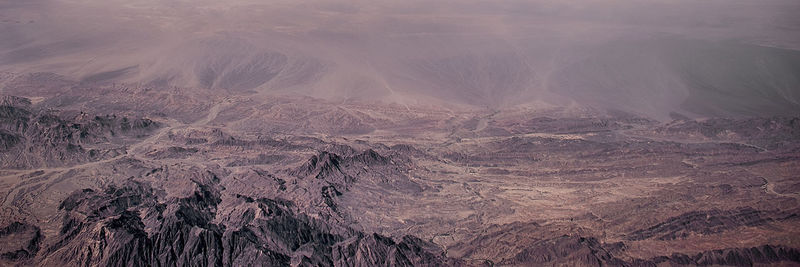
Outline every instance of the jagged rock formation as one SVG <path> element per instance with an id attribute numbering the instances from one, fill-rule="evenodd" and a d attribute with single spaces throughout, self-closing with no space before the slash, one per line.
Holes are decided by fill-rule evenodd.
<path id="1" fill-rule="evenodd" d="M 360 234 L 335 245 L 332 249 L 335 266 L 450 266 L 456 266 L 464 264 L 460 261 L 443 257 L 440 248 L 413 236 L 404 236 L 399 243 L 390 238 L 375 234 L 365 236 Z"/>
<path id="2" fill-rule="evenodd" d="M 0 167 L 20 169 L 39 167 L 47 167 L 60 166 L 110 158 L 126 153 L 123 145 L 129 142 L 128 139 L 141 137 L 159 127 L 158 124 L 148 119 L 131 119 L 114 115 L 94 116 L 81 112 L 73 116 L 60 115 L 53 111 L 40 109 L 33 107 L 28 99 L 7 96 L 3 98 L 0 104 L 0 148 L 3 152 Z"/>
<path id="3" fill-rule="evenodd" d="M 40 229 L 34 225 L 18 222 L 14 222 L 0 229 L 0 243 L 2 247 L 0 251 L 0 259 L 7 260 L 13 262 L 24 262 L 34 257 L 39 251 L 43 236 Z"/>
<path id="4" fill-rule="evenodd" d="M 290 172 L 290 174 L 298 176 L 310 176 L 317 179 L 325 178 L 333 176 L 344 176 L 341 169 L 342 158 L 335 154 L 330 153 L 325 150 L 318 155 L 314 155 L 309 158 L 307 162 L 294 171 Z"/>
<path id="5" fill-rule="evenodd" d="M 800 0 L 660 0 L 656 1 L 538 0 L 399 1 L 341 0 L 270 1 L 198 1 L 0 0 L 0 266 L 725 266 L 800 266 L 800 18 Z"/>
<path id="6" fill-rule="evenodd" d="M 380 265 L 403 266 L 452 264 L 456 262 L 445 258 L 437 247 L 413 237 L 405 237 L 399 242 L 377 234 L 368 235 L 291 212 L 293 202 L 263 198 L 257 199 L 237 195 L 233 200 L 234 209 L 223 223 L 214 222 L 218 206 L 222 201 L 217 186 L 197 184 L 197 189 L 189 197 L 161 199 L 149 185 L 138 183 L 132 183 L 120 188 L 111 187 L 99 192 L 88 189 L 75 192 L 62 202 L 59 208 L 63 214 L 62 225 L 57 239 L 39 258 L 48 264 L 119 266 L 141 265 L 176 266 L 194 265 L 215 266 L 237 266 L 241 265 L 278 266 L 292 265 L 313 266 L 371 266 Z"/>
<path id="7" fill-rule="evenodd" d="M 343 108 L 316 100 L 307 103 L 321 112 L 292 111 L 281 99 L 264 100 L 275 109 L 261 109 L 249 99 L 234 99 L 217 105 L 194 123 L 165 117 L 173 115 L 137 112 L 98 116 L 72 109 L 52 109 L 48 100 L 6 97 L 0 106 L 0 159 L 3 166 L 18 166 L 0 170 L 0 213 L 0 265 L 172 266 L 185 265 L 242 266 L 643 266 L 797 264 L 797 203 L 797 150 L 792 119 L 732 120 L 714 123 L 677 116 L 669 123 L 609 112 L 595 117 L 582 113 L 505 111 L 482 114 L 408 110 L 404 108 L 354 105 Z M 308 125 L 301 127 L 288 114 L 320 115 L 330 108 L 333 113 L 345 111 L 376 132 L 329 136 L 341 125 Z M 764 130 L 735 130 L 747 124 L 763 126 Z M 704 127 L 714 128 L 711 135 L 696 134 Z M 304 134 L 312 128 L 327 134 Z M 274 131 L 261 131 L 269 124 Z"/>

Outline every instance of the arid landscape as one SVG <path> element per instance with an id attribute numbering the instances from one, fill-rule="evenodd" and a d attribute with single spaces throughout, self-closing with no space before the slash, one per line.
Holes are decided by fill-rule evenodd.
<path id="1" fill-rule="evenodd" d="M 649 5 L 617 0 L 605 4 L 592 1 L 425 2 L 286 2 L 132 1 L 0 1 L 0 89 L 0 266 L 800 266 L 800 20 L 788 14 L 800 9 L 793 1 L 655 1 Z"/>

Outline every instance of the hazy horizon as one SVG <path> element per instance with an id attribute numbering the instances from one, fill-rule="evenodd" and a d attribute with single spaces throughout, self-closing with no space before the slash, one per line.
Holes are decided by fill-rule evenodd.
<path id="1" fill-rule="evenodd" d="M 797 115 L 800 105 L 800 20 L 794 14 L 800 13 L 798 1 L 570 1 L 202 1 L 7 1 L 0 2 L 0 70 L 13 73 L 54 72 L 76 81 L 145 83 L 154 85 L 222 89 L 235 92 L 294 93 L 329 99 L 370 99 L 401 103 L 449 103 L 494 109 L 520 105 L 576 105 L 615 109 L 663 119 L 670 111 L 695 116 Z"/>

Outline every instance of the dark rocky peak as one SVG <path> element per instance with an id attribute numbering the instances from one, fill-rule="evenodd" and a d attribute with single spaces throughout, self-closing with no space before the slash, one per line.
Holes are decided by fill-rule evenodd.
<path id="1" fill-rule="evenodd" d="M 363 152 L 352 156 L 347 159 L 350 162 L 359 164 L 363 164 L 369 166 L 380 165 L 384 165 L 390 163 L 390 159 L 381 155 L 372 149 L 368 149 Z"/>
<path id="2" fill-rule="evenodd" d="M 0 130 L 0 151 L 7 151 L 21 142 L 22 140 L 20 136 L 7 132 L 3 130 Z"/>
<path id="3" fill-rule="evenodd" d="M 157 127 L 159 124 L 149 119 L 144 118 L 136 119 L 128 119 L 127 117 L 123 117 L 120 122 L 120 129 L 124 132 L 132 130 L 151 129 L 149 128 Z"/>
<path id="4" fill-rule="evenodd" d="M 27 107 L 23 107 L 11 105 L 6 105 L 2 104 L 4 105 L 0 105 L 0 130 L 3 130 L 11 132 L 22 132 L 27 128 L 29 123 L 31 119 L 32 113 Z"/>
<path id="5" fill-rule="evenodd" d="M 524 265 L 533 266 L 537 265 L 576 266 L 620 266 L 625 265 L 625 262 L 613 256 L 610 250 L 624 248 L 621 244 L 606 245 L 591 237 L 587 238 L 585 237 L 564 235 L 556 238 L 539 241 L 534 243 L 520 252 L 510 259 L 500 262 L 501 265 Z"/>
<path id="6" fill-rule="evenodd" d="M 126 134 L 127 133 L 135 134 L 138 133 L 140 134 L 147 131 L 151 130 L 160 126 L 158 123 L 146 118 L 129 118 L 125 116 L 117 116 L 113 114 L 101 116 L 95 116 L 89 120 L 87 114 L 83 113 L 75 121 L 87 126 L 87 128 L 91 128 L 108 131 Z"/>
<path id="7" fill-rule="evenodd" d="M 145 201 L 150 201 L 153 196 L 153 191 L 149 186 L 135 182 L 130 182 L 120 187 L 110 186 L 100 192 L 89 189 L 85 189 L 74 192 L 61 202 L 58 209 L 68 212 L 75 212 L 80 213 L 90 218 L 95 218 L 99 219 L 114 215 L 133 207 L 140 205 Z"/>
<path id="8" fill-rule="evenodd" d="M 325 151 L 323 151 L 318 154 L 312 156 L 302 165 L 289 173 L 299 177 L 304 177 L 313 176 L 318 179 L 322 179 L 329 176 L 336 175 L 345 175 L 341 168 L 342 158 L 336 154 Z"/>
<path id="9" fill-rule="evenodd" d="M 421 152 L 421 151 L 412 145 L 408 144 L 397 144 L 389 147 L 389 149 L 394 150 L 392 151 L 403 152 L 408 153 Z"/>
<path id="10" fill-rule="evenodd" d="M 341 194 L 339 190 L 348 190 L 350 184 L 354 182 L 356 176 L 363 172 L 362 168 L 365 167 L 386 165 L 391 162 L 389 158 L 383 156 L 371 149 L 368 149 L 361 153 L 355 154 L 349 157 L 342 157 L 337 154 L 326 151 L 323 151 L 316 155 L 311 156 L 304 164 L 294 169 L 289 171 L 290 175 L 296 176 L 301 178 L 308 177 L 324 180 L 325 184 L 318 185 L 330 187 L 328 190 L 322 189 L 322 194 L 327 199 L 337 196 Z"/>
<path id="11" fill-rule="evenodd" d="M 60 205 L 66 213 L 60 235 L 55 239 L 42 257 L 44 265 L 64 264 L 70 265 L 130 266 L 134 265 L 151 266 L 199 264 L 204 265 L 221 265 L 221 228 L 208 222 L 214 218 L 213 209 L 216 202 L 212 194 L 208 192 L 197 192 L 191 197 L 169 200 L 165 203 L 158 203 L 149 186 L 134 182 L 121 187 L 110 187 L 101 191 L 85 189 L 74 193 Z M 102 216 L 79 216 L 76 211 L 85 214 L 102 214 Z"/>
<path id="12" fill-rule="evenodd" d="M 4 96 L 0 96 L 0 106 L 6 106 L 24 108 L 29 108 L 32 104 L 31 100 L 27 98 L 15 96 L 3 95 Z"/>
<path id="13" fill-rule="evenodd" d="M 34 122 L 35 124 L 47 127 L 60 126 L 65 125 L 67 122 L 59 117 L 54 110 L 47 110 L 39 112 L 36 116 Z"/>
<path id="14" fill-rule="evenodd" d="M 211 138 L 211 133 L 208 131 L 202 131 L 194 129 L 182 131 L 169 131 L 166 136 L 172 141 L 179 143 L 182 143 L 186 145 L 192 145 L 203 144 L 208 143 Z"/>
<path id="15" fill-rule="evenodd" d="M 74 192 L 60 203 L 59 211 L 63 216 L 61 231 L 46 240 L 45 250 L 25 247 L 18 255 L 37 255 L 29 258 L 32 265 L 103 266 L 234 266 L 245 265 L 286 266 L 292 263 L 314 266 L 431 266 L 456 265 L 456 261 L 446 258 L 441 250 L 435 245 L 411 236 L 404 237 L 399 242 L 382 235 L 359 232 L 338 221 L 323 219 L 312 210 L 305 210 L 287 200 L 239 195 L 229 198 L 225 197 L 214 172 L 202 169 L 186 169 L 161 167 L 146 177 L 151 183 L 131 181 L 121 185 L 99 189 L 85 189 Z M 323 152 L 309 159 L 307 170 L 320 173 L 338 168 L 344 159 L 332 153 Z M 307 179 L 311 185 L 331 196 L 341 194 L 325 180 Z M 175 190 L 173 186 L 193 186 L 190 194 L 162 194 L 154 189 Z"/>
<path id="16" fill-rule="evenodd" d="M 124 231 L 129 234 L 139 237 L 146 237 L 147 233 L 143 230 L 145 227 L 140 217 L 138 212 L 127 210 L 120 212 L 119 216 L 113 217 L 103 225 L 111 229 L 118 229 Z"/>
<path id="17" fill-rule="evenodd" d="M 392 239 L 378 234 L 359 234 L 355 236 L 336 244 L 331 248 L 332 253 L 333 266 L 455 266 L 464 265 L 463 262 L 445 257 L 443 252 L 436 246 L 412 236 L 404 236 L 400 242 L 396 242 Z"/>
<path id="18" fill-rule="evenodd" d="M 10 105 L 0 105 L 0 118 L 4 122 L 8 122 L 18 120 L 27 120 L 31 114 L 31 112 L 29 108 Z"/>
<path id="19" fill-rule="evenodd" d="M 167 211 L 173 212 L 163 215 L 166 222 L 171 222 L 178 223 L 182 225 L 201 227 L 206 229 L 219 230 L 217 226 L 211 223 L 216 215 L 217 206 L 221 201 L 218 195 L 213 192 L 202 189 L 195 192 L 192 196 L 185 198 L 181 198 L 167 204 Z M 162 224 L 162 227 L 173 227 L 168 224 Z"/>
<path id="20" fill-rule="evenodd" d="M 0 227 L 0 255 L 0 259 L 13 262 L 22 262 L 30 259 L 39 251 L 41 243 L 44 237 L 42 234 L 40 228 L 33 225 L 16 221 L 4 227 Z"/>
<path id="21" fill-rule="evenodd" d="M 130 119 L 126 117 L 118 117 L 114 115 L 94 116 L 81 112 L 75 116 L 65 116 L 56 110 L 29 110 L 7 106 L 0 106 L 0 128 L 20 136 L 24 136 L 35 144 L 61 144 L 68 143 L 73 145 L 86 143 L 113 142 L 121 141 L 120 136 L 140 137 L 159 127 L 159 124 L 146 118 Z"/>
<path id="22" fill-rule="evenodd" d="M 235 197 L 242 200 L 246 203 L 256 203 L 257 205 L 265 214 L 270 215 L 275 214 L 280 215 L 285 212 L 292 213 L 292 209 L 295 205 L 292 201 L 283 199 L 279 199 L 261 198 L 255 199 L 251 197 L 238 194 L 236 194 Z"/>
<path id="23" fill-rule="evenodd" d="M 397 145 L 392 145 L 389 149 L 394 152 L 401 154 L 417 156 L 419 155 L 423 155 L 426 153 L 409 144 L 395 144 Z"/>
<path id="24" fill-rule="evenodd" d="M 327 152 L 342 156 L 343 157 L 349 157 L 357 153 L 358 151 L 352 147 L 348 145 L 339 144 L 335 143 L 331 143 L 324 146 L 323 151 L 327 151 Z"/>
<path id="25" fill-rule="evenodd" d="M 192 132 L 183 136 L 171 135 L 170 138 L 179 142 L 184 142 L 188 144 L 211 143 L 212 146 L 219 147 L 240 147 L 252 149 L 263 148 L 267 148 L 285 150 L 302 150 L 307 148 L 306 146 L 284 139 L 277 140 L 269 137 L 259 136 L 255 138 L 249 137 L 244 137 L 231 135 L 219 129 L 213 129 L 210 133 Z"/>
<path id="26" fill-rule="evenodd" d="M 218 205 L 221 201 L 221 195 L 220 191 L 216 185 L 212 184 L 207 184 L 192 180 L 197 185 L 193 193 L 189 196 L 178 199 L 178 202 L 187 206 L 196 206 L 201 209 L 209 207 Z M 213 182 L 217 182 L 216 178 L 214 175 Z"/>
<path id="27" fill-rule="evenodd" d="M 17 97 L 13 96 L 0 96 L 0 118 L 5 119 L 3 120 L 17 119 L 29 116 L 31 112 L 31 102 L 26 98 Z"/>

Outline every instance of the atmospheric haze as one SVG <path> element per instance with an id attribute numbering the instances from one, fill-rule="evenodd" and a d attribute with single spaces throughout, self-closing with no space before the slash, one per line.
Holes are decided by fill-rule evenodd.
<path id="1" fill-rule="evenodd" d="M 328 99 L 373 99 L 399 103 L 446 103 L 496 109 L 517 105 L 573 105 L 615 109 L 661 119 L 672 111 L 696 117 L 721 116 L 794 115 L 800 110 L 800 69 L 800 3 L 792 0 L 749 1 L 727 0 L 695 1 L 304 1 L 4 1 L 0 6 L 0 70 L 17 73 L 52 72 L 78 80 L 146 83 L 240 91 L 301 94 Z"/>
<path id="2" fill-rule="evenodd" d="M 800 0 L 217 0 L 0 0 L 0 266 L 647 266 L 798 266 L 800 255 Z"/>

